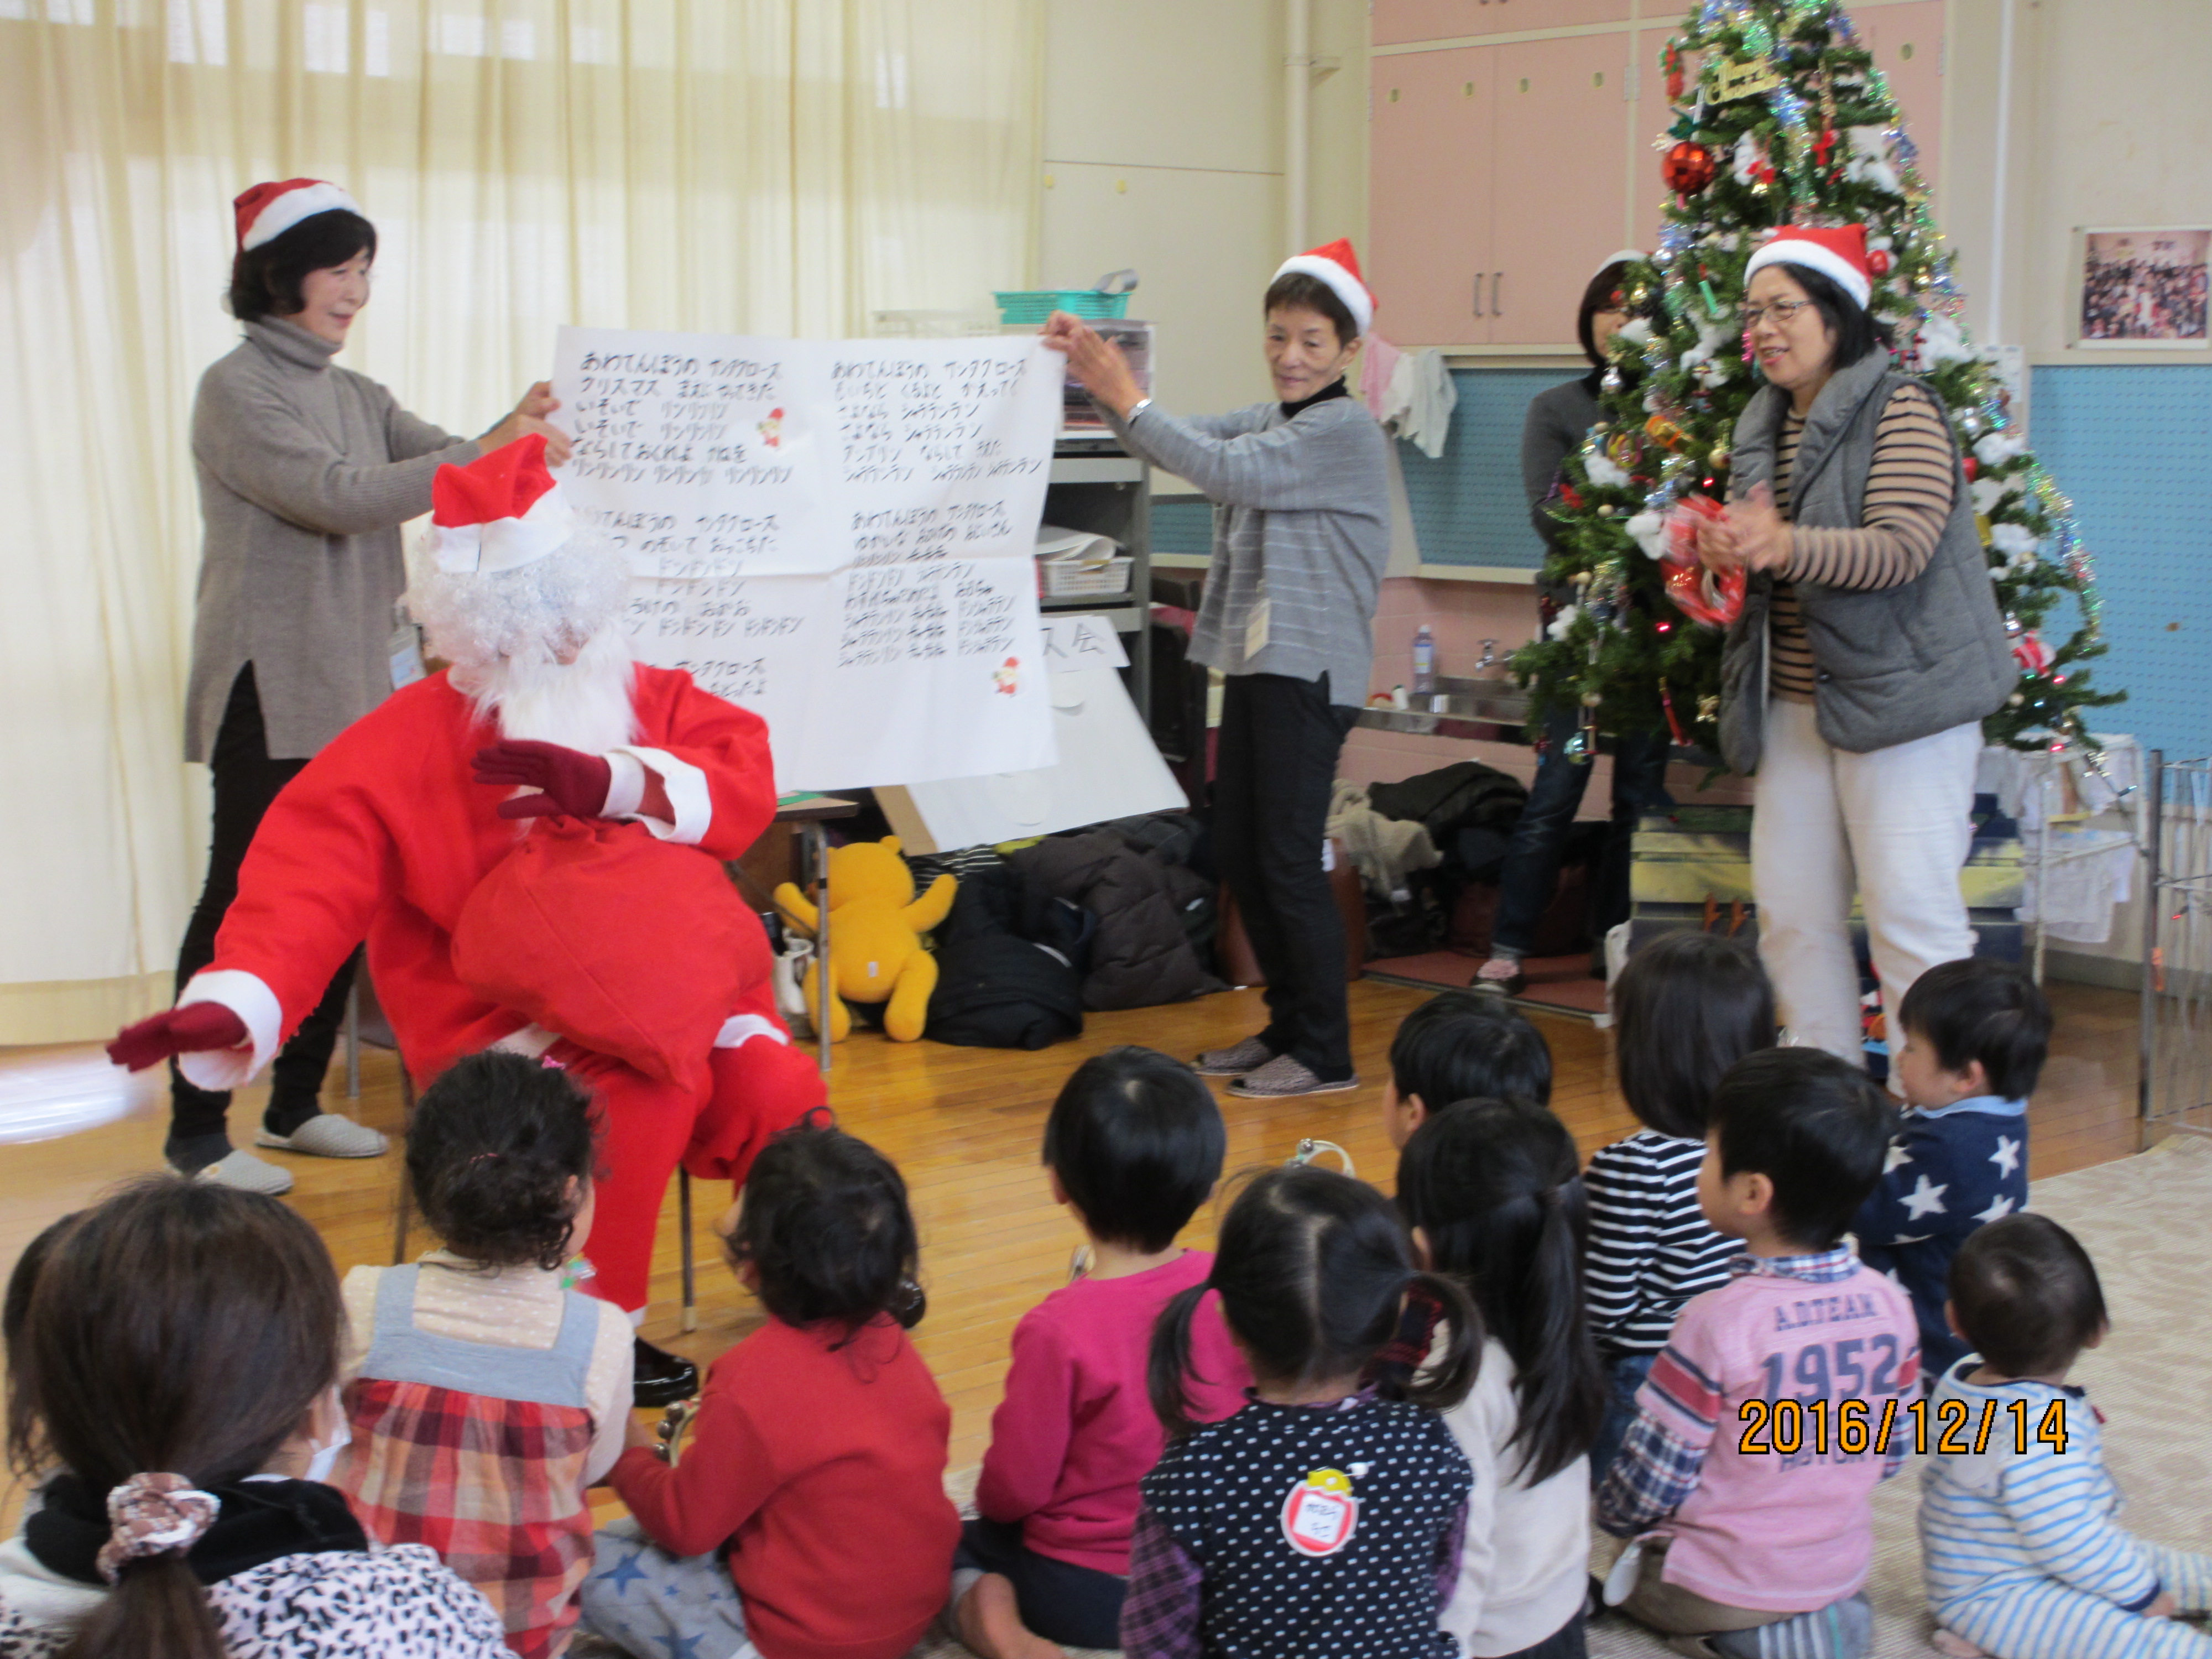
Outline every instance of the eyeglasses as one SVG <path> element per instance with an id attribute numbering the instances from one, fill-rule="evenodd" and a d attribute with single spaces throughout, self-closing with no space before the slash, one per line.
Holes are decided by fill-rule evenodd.
<path id="1" fill-rule="evenodd" d="M 1741 314 L 1741 320 L 1747 331 L 1757 328 L 1763 319 L 1771 318 L 1778 326 L 1787 327 L 1800 313 L 1812 305 L 1809 300 L 1773 301 L 1763 306 L 1745 307 Z"/>

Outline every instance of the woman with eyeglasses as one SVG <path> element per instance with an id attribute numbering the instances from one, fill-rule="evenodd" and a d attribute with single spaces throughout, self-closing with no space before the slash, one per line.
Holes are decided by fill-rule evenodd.
<path id="1" fill-rule="evenodd" d="M 1593 769 L 1586 757 L 1569 756 L 1567 746 L 1578 722 L 1573 710 L 1554 709 L 1544 723 L 1534 781 L 1503 865 L 1490 957 L 1478 969 L 1472 989 L 1510 996 L 1524 988 L 1522 963 L 1532 950 L 1537 926 L 1554 895 L 1565 835 L 1577 817 Z M 1559 524 L 1548 509 L 1565 457 L 1581 447 L 1592 426 L 1603 417 L 1599 398 L 1611 338 L 1631 320 L 1625 289 L 1632 266 L 1646 259 L 1641 250 L 1613 253 L 1593 275 L 1581 299 L 1577 334 L 1591 367 L 1587 374 L 1540 392 L 1528 407 L 1522 441 L 1521 467 L 1534 528 L 1549 554 L 1559 551 Z M 1592 922 L 1598 936 L 1629 915 L 1629 863 L 1635 824 L 1644 814 L 1670 805 L 1664 784 L 1670 740 L 1663 729 L 1655 728 L 1613 734 L 1612 826 L 1597 877 Z M 1573 589 L 1561 585 L 1539 587 L 1545 624 L 1574 599 Z"/>
<path id="2" fill-rule="evenodd" d="M 1921 971 L 1972 953 L 1974 943 L 1958 879 L 1972 840 L 1971 811 L 1983 719 L 2002 706 L 2017 682 L 1959 455 L 1938 398 L 1893 364 L 1884 329 L 1868 312 L 1872 287 L 1863 226 L 1826 228 L 1786 227 L 1751 256 L 1742 322 L 1765 385 L 1754 393 L 1735 429 L 1728 510 L 1700 532 L 1699 554 L 1708 566 L 1750 574 L 1745 605 L 1726 641 L 1721 720 L 1723 753 L 1734 770 L 1757 775 L 1752 857 L 1761 951 L 1785 1022 L 1802 1042 L 1860 1060 L 1859 982 L 1849 918 L 1856 890 L 1885 1008 L 1893 1012 Z"/>

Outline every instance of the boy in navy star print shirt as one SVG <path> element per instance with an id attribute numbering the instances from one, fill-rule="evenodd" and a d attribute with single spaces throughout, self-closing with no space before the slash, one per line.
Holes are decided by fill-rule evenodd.
<path id="1" fill-rule="evenodd" d="M 2024 1207 L 2027 1200 L 2027 1096 L 2033 1091 L 2048 1051 L 2051 1018 L 2046 1000 L 2027 975 L 2015 965 L 1976 957 L 1940 964 L 1917 979 L 1904 997 L 1895 1024 L 1905 1041 L 1893 1057 L 1893 1075 L 1909 1105 L 1879 1184 L 1852 1221 L 1862 1261 L 1896 1279 L 1911 1297 L 1923 1346 L 1924 1376 L 1941 1377 L 1968 1349 L 1945 1322 L 1944 1309 L 1950 1265 L 1970 1233 Z"/>

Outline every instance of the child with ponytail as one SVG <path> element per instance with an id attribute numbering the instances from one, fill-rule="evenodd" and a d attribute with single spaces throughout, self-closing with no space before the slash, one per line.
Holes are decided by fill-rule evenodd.
<path id="1" fill-rule="evenodd" d="M 1148 1388 L 1170 1442 L 1144 1482 L 1120 1632 L 1127 1659 L 1195 1659 L 1201 1654 L 1328 1652 L 1336 1659 L 1455 1659 L 1457 1644 L 1437 1625 L 1439 1609 L 1457 1582 L 1472 1473 L 1439 1413 L 1460 1404 L 1474 1380 L 1481 1339 L 1478 1317 L 1459 1284 L 1418 1267 L 1406 1230 L 1387 1199 L 1361 1182 L 1311 1165 L 1263 1173 L 1242 1192 L 1224 1221 L 1212 1273 L 1169 1302 L 1153 1336 Z M 1199 1425 L 1188 1405 L 1194 1316 L 1207 1291 L 1218 1291 L 1228 1329 L 1256 1380 L 1249 1401 L 1225 1420 Z M 1395 1340 L 1411 1300 L 1438 1316 L 1441 1340 L 1428 1358 Z"/>
<path id="2" fill-rule="evenodd" d="M 631 1401 L 634 1333 L 622 1309 L 568 1287 L 564 1267 L 591 1227 L 595 1140 L 592 1100 L 563 1070 L 516 1054 L 489 1051 L 460 1060 L 422 1093 L 406 1137 L 407 1170 L 425 1222 L 446 1243 L 410 1267 L 355 1267 L 343 1284 L 350 1336 L 345 1398 L 355 1435 L 331 1477 L 380 1541 L 427 1544 L 498 1609 L 514 1653 L 534 1659 L 562 1652 L 577 1617 L 574 1593 L 592 1560 L 592 1520 L 585 1490 L 606 1474 L 621 1455 Z"/>
<path id="3" fill-rule="evenodd" d="M 1475 1475 L 1458 1583 L 1442 1621 L 1468 1659 L 1581 1659 L 1588 1550 L 1590 1469 L 1587 1455 L 1606 1406 L 1606 1378 L 1585 1322 L 1581 1265 L 1588 1215 L 1574 1139 L 1551 1111 L 1527 1101 L 1474 1100 L 1422 1123 L 1404 1148 L 1398 1168 L 1399 1201 L 1429 1266 L 1467 1287 L 1487 1332 L 1474 1390 L 1444 1417 Z"/>
<path id="4" fill-rule="evenodd" d="M 124 1188 L 51 1237 L 12 1334 L 9 1425 L 9 1459 L 18 1475 L 52 1469 L 21 1534 L 0 1547 L 0 1659 L 225 1659 L 238 1654 L 296 1659 L 506 1659 L 501 1624 L 480 1595 L 420 1547 L 373 1551 L 343 1496 L 315 1479 L 315 1467 L 345 1432 L 336 1391 L 342 1321 L 339 1286 L 326 1249 L 304 1218 L 272 1198 L 201 1181 L 161 1176 Z"/>

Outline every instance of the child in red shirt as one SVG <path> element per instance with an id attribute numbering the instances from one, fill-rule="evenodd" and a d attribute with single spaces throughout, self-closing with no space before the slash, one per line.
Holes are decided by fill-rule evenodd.
<path id="1" fill-rule="evenodd" d="M 1214 1262 L 1211 1252 L 1178 1249 L 1174 1240 L 1217 1183 L 1225 1151 L 1224 1125 L 1210 1091 L 1188 1066 L 1158 1051 L 1125 1045 L 1085 1061 L 1061 1088 L 1046 1126 L 1042 1151 L 1054 1200 L 1072 1210 L 1091 1239 L 1088 1267 L 1024 1316 L 1013 1335 L 1012 1364 L 975 1495 L 981 1518 L 966 1526 L 954 1576 L 955 1621 L 963 1642 L 984 1659 L 1047 1659 L 1060 1644 L 1115 1648 L 1141 1480 L 1160 1457 L 1165 1436 L 1146 1392 L 1146 1358 L 1159 1313 L 1179 1293 L 1205 1283 Z M 1195 1421 L 1217 1421 L 1241 1407 L 1249 1371 L 1230 1340 L 1213 1297 L 1193 1322 L 1189 1413 Z"/>
<path id="2" fill-rule="evenodd" d="M 837 1129 L 803 1126 L 781 1133 L 761 1152 L 739 1203 L 717 1224 L 739 1279 L 757 1294 L 771 1317 L 709 1368 L 690 1445 L 676 1467 L 660 1462 L 635 1422 L 611 1481 L 634 1518 L 600 1531 L 594 1568 L 580 1592 L 584 1628 L 640 1656 L 692 1650 L 765 1659 L 898 1659 L 919 1641 L 940 1608 L 960 1521 L 943 1487 L 951 1412 L 905 1332 L 921 1315 L 916 1235 L 902 1179 L 880 1152 Z"/>

